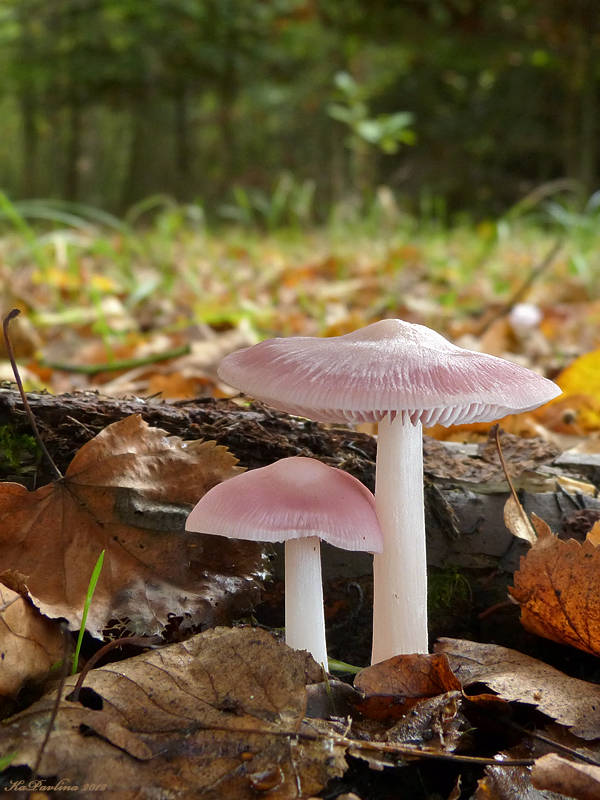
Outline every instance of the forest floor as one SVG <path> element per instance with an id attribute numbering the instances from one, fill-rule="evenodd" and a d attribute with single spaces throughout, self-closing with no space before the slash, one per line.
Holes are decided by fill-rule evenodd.
<path id="1" fill-rule="evenodd" d="M 237 552 L 206 552 L 200 569 L 179 522 L 165 523 L 162 538 L 135 523 L 121 504 L 124 491 L 149 502 L 189 508 L 203 492 L 190 490 L 191 475 L 205 477 L 206 488 L 238 471 L 233 454 L 219 446 L 190 447 L 131 416 L 109 425 L 71 411 L 63 423 L 79 430 L 66 476 L 33 492 L 0 483 L 1 648 L 0 703 L 6 720 L 0 738 L 4 787 L 18 792 L 58 790 L 61 779 L 84 798 L 115 790 L 119 797 L 179 796 L 184 797 L 334 797 L 444 799 L 599 797 L 600 789 L 600 688 L 595 684 L 600 647 L 599 528 L 591 520 L 580 541 L 559 539 L 542 524 L 505 517 L 509 531 L 531 547 L 514 583 L 523 623 L 540 648 L 521 653 L 490 640 L 439 639 L 434 657 L 386 662 L 343 680 L 323 684 L 317 665 L 270 636 L 281 623 L 281 592 L 275 583 L 263 588 L 264 565 L 261 551 Z M 185 411 L 186 405 L 232 398 L 237 393 L 217 379 L 216 369 L 223 355 L 271 336 L 337 336 L 389 316 L 430 326 L 460 345 L 508 358 L 558 381 L 564 396 L 538 411 L 501 420 L 503 431 L 594 460 L 600 449 L 600 239 L 594 221 L 581 216 L 562 230 L 511 218 L 453 227 L 407 220 L 376 229 L 259 233 L 235 228 L 212 233 L 190 218 L 185 208 L 168 207 L 139 229 L 114 220 L 67 219 L 35 231 L 23 218 L 0 241 L 3 318 L 14 307 L 22 312 L 8 326 L 17 362 L 27 392 L 71 393 L 91 390 L 116 401 L 131 397 Z M 39 449 L 23 432 L 21 416 L 0 415 L 0 475 L 31 485 L 39 470 Z M 147 553 L 136 560 L 110 558 L 100 565 L 97 591 L 81 623 L 92 571 L 107 532 Z M 486 446 L 491 424 L 428 429 L 436 439 Z M 80 662 L 89 668 L 78 698 L 66 669 L 81 625 L 87 629 Z M 0 344 L 0 377 L 7 406 L 13 407 L 13 373 L 5 342 Z M 534 574 L 549 575 L 544 615 L 529 602 Z M 242 628 L 211 628 L 239 618 L 241 608 L 260 596 L 264 603 Z M 92 670 L 100 642 L 133 635 Z M 597 495 L 596 472 L 560 491 Z M 469 593 L 458 577 L 453 596 L 462 602 Z M 370 587 L 358 581 L 352 590 L 368 600 Z M 140 465 L 143 461 L 157 471 L 151 481 Z M 64 633 L 58 618 L 65 618 L 73 635 Z M 36 774 L 47 789 L 29 783 Z M 356 435 L 376 433 L 368 424 Z"/>

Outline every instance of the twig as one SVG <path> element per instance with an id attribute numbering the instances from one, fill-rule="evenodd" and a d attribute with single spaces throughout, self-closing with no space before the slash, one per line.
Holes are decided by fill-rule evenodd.
<path id="1" fill-rule="evenodd" d="M 579 752 L 575 749 L 554 740 L 536 731 L 531 731 L 515 722 L 508 720 L 504 720 L 504 724 L 520 732 L 547 744 L 577 759 L 595 766 L 600 766 L 600 762 L 598 760 Z"/>
<path id="2" fill-rule="evenodd" d="M 142 357 L 136 358 L 117 360 L 100 364 L 71 364 L 60 362 L 54 362 L 43 360 L 39 363 L 54 370 L 91 375 L 95 375 L 104 372 L 127 370 L 151 364 L 185 355 L 190 352 L 190 345 L 185 345 L 180 347 Z"/>
<path id="3" fill-rule="evenodd" d="M 63 637 L 63 658 L 61 674 L 57 689 L 56 697 L 44 737 L 37 754 L 36 760 L 32 768 L 33 776 L 37 775 L 41 764 L 42 758 L 56 720 L 65 683 L 68 674 L 70 662 L 71 639 L 65 624 L 63 623 L 62 629 Z M 32 792 L 27 796 L 31 798 Z"/>
<path id="4" fill-rule="evenodd" d="M 13 308 L 3 320 L 3 333 L 7 351 L 17 386 L 27 415 L 35 437 L 48 461 L 56 477 L 60 480 L 64 477 L 51 456 L 38 430 L 37 425 L 26 396 L 16 362 L 12 345 L 8 332 L 8 328 L 11 320 L 15 318 L 21 313 L 19 309 Z"/>
<path id="5" fill-rule="evenodd" d="M 531 522 L 520 501 L 509 473 L 507 465 L 503 454 L 499 435 L 500 431 L 500 427 L 497 423 L 491 430 L 494 434 L 497 451 L 504 474 L 507 481 L 513 498 L 519 511 L 519 513 L 523 521 L 529 530 L 532 531 L 532 527 Z"/>
<path id="6" fill-rule="evenodd" d="M 155 636 L 148 637 L 140 636 L 130 636 L 113 640 L 102 647 L 90 657 L 81 672 L 73 690 L 66 699 L 74 702 L 78 702 L 80 692 L 87 674 L 104 655 L 117 647 L 125 645 L 132 645 L 142 647 L 153 647 L 160 643 L 160 638 Z"/>
<path id="7" fill-rule="evenodd" d="M 521 285 L 499 309 L 489 317 L 485 321 L 475 332 L 475 336 L 480 337 L 486 332 L 496 320 L 506 315 L 511 309 L 516 304 L 522 299 L 531 286 L 552 263 L 563 246 L 563 240 L 557 239 L 541 262 L 534 267 Z"/>

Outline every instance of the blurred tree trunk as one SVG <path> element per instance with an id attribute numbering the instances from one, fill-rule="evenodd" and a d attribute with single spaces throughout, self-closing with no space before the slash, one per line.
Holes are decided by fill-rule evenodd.
<path id="1" fill-rule="evenodd" d="M 578 177 L 582 187 L 584 203 L 588 199 L 595 187 L 597 176 L 597 155 L 598 139 L 597 116 L 598 107 L 597 98 L 597 82 L 598 52 L 594 39 L 594 31 L 589 31 L 585 41 L 582 45 L 583 51 L 581 58 L 582 64 L 582 74 L 580 96 L 580 140 Z"/>
<path id="2" fill-rule="evenodd" d="M 33 197 L 36 193 L 37 158 L 39 142 L 37 123 L 38 104 L 35 83 L 30 73 L 27 73 L 22 83 L 19 101 L 20 105 L 23 135 L 22 142 L 22 161 L 21 194 L 26 197 Z M 25 4 L 19 7 L 18 19 L 20 27 L 20 42 L 21 58 L 25 61 L 30 58 L 34 47 L 31 26 L 32 19 Z"/>
<path id="3" fill-rule="evenodd" d="M 74 202 L 79 198 L 79 171 L 82 152 L 82 126 L 83 107 L 79 97 L 73 97 L 68 110 L 67 127 L 66 164 L 64 190 L 64 195 L 67 200 Z"/>
<path id="4" fill-rule="evenodd" d="M 235 30 L 231 26 L 227 33 L 225 48 L 226 48 L 226 58 L 224 68 L 218 84 L 219 111 L 218 120 L 220 134 L 222 159 L 221 167 L 222 171 L 222 185 L 220 190 L 222 194 L 226 194 L 237 176 L 238 167 L 237 140 L 234 123 L 234 105 L 239 91 L 238 80 L 234 57 L 235 50 L 237 43 Z"/>
<path id="5" fill-rule="evenodd" d="M 189 93 L 186 85 L 182 84 L 177 90 L 174 97 L 174 131 L 176 175 L 176 189 L 179 199 L 188 199 L 191 163 L 191 151 L 189 133 Z"/>

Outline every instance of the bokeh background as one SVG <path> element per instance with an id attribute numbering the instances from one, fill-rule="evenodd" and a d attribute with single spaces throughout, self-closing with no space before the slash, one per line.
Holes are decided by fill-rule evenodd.
<path id="1" fill-rule="evenodd" d="M 84 203 L 119 213 L 159 192 L 198 206 L 209 219 L 247 221 L 274 226 L 294 220 L 320 222 L 363 203 L 397 204 L 410 213 L 447 217 L 466 212 L 476 218 L 501 213 L 531 192 L 566 193 L 583 205 L 595 193 L 598 176 L 598 61 L 600 17 L 595 0 L 203 0 L 4 0 L 0 3 L 0 184 L 12 199 L 43 197 Z"/>

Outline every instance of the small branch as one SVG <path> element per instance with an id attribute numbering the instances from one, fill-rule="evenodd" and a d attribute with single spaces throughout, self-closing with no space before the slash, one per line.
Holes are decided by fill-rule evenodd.
<path id="1" fill-rule="evenodd" d="M 518 509 L 523 522 L 531 532 L 531 535 L 535 537 L 535 532 L 533 531 L 531 522 L 524 508 L 520 501 L 509 473 L 507 465 L 503 454 L 499 435 L 500 431 L 500 427 L 497 423 L 492 429 L 494 433 L 496 446 L 501 465 L 506 479 L 508 483 L 513 499 Z"/>
<path id="2" fill-rule="evenodd" d="M 85 679 L 90 670 L 96 665 L 100 659 L 113 649 L 125 645 L 132 645 L 142 647 L 152 647 L 157 645 L 161 641 L 159 637 L 130 636 L 113 640 L 102 647 L 90 657 L 80 674 L 76 684 L 72 692 L 68 695 L 67 699 L 73 702 L 78 702 L 80 693 Z"/>
<path id="3" fill-rule="evenodd" d="M 59 480 L 63 478 L 62 474 L 50 454 L 39 432 L 37 425 L 26 396 L 18 369 L 11 341 L 9 336 L 8 329 L 10 322 L 20 314 L 20 310 L 14 307 L 3 320 L 3 333 L 7 351 L 15 379 L 23 404 L 25 410 L 35 437 L 56 476 Z"/>
<path id="4" fill-rule="evenodd" d="M 35 762 L 32 768 L 33 776 L 37 775 L 41 764 L 42 758 L 56 720 L 65 683 L 68 673 L 70 661 L 71 639 L 65 624 L 62 628 L 63 638 L 63 655 L 62 668 L 55 701 L 52 710 L 44 738 L 39 749 Z"/>
<path id="5" fill-rule="evenodd" d="M 509 313 L 513 306 L 521 301 L 533 283 L 548 269 L 563 246 L 563 241 L 558 238 L 541 262 L 533 267 L 526 279 L 521 285 L 510 297 L 496 312 L 486 319 L 484 323 L 475 331 L 475 336 L 480 337 L 488 330 L 495 321 Z"/>
<path id="6" fill-rule="evenodd" d="M 180 347 L 142 357 L 112 361 L 100 364 L 71 364 L 41 360 L 41 364 L 52 369 L 73 373 L 78 373 L 92 376 L 104 372 L 127 370 L 142 366 L 153 364 L 158 362 L 175 358 L 190 353 L 190 345 L 185 345 Z"/>

